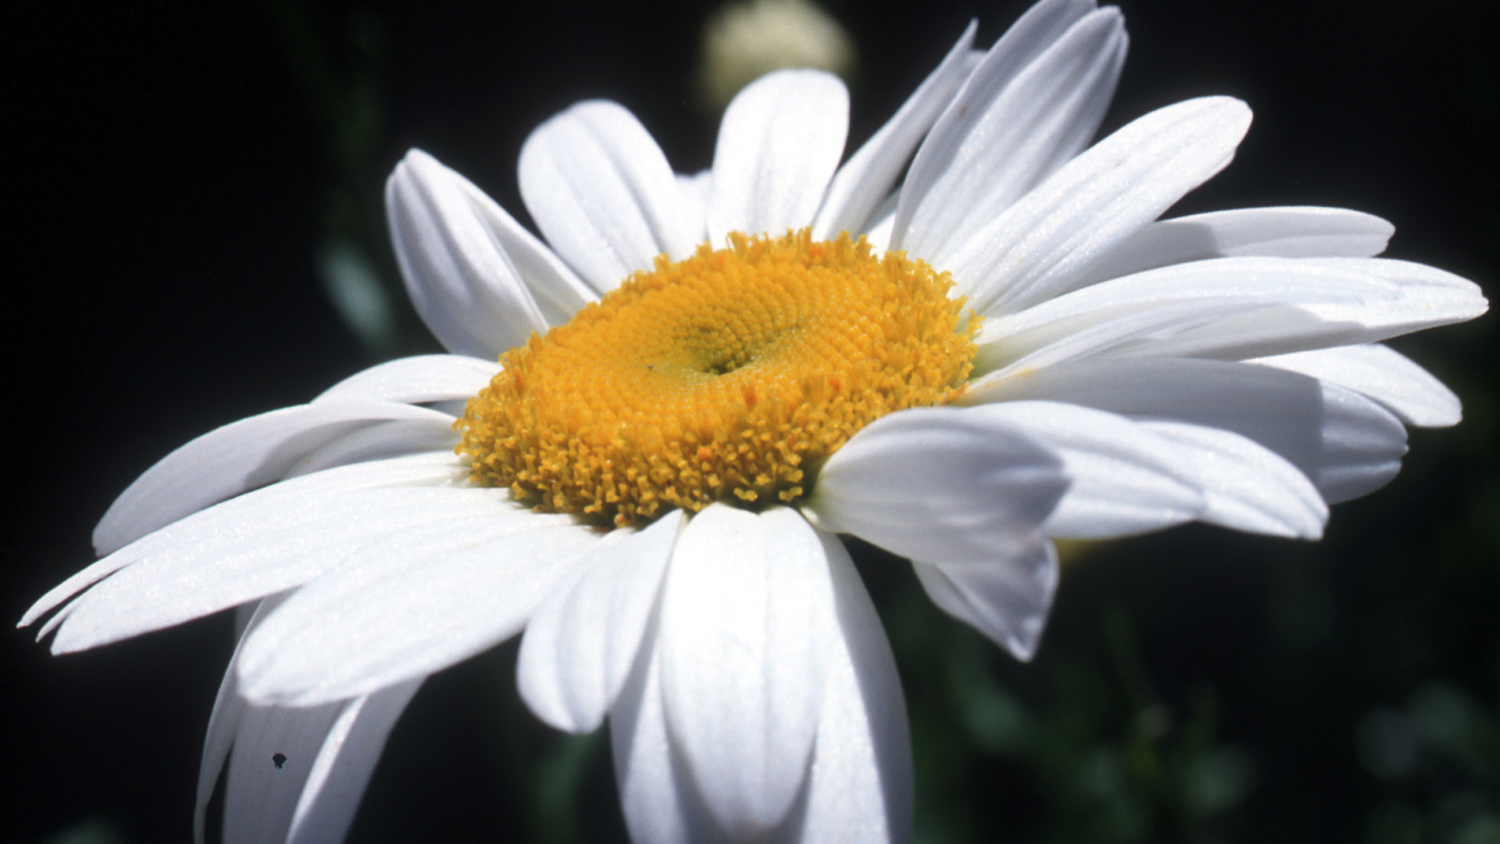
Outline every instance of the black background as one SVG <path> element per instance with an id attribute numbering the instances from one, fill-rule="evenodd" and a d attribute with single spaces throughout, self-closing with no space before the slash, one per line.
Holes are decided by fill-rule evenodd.
<path id="1" fill-rule="evenodd" d="M 213 426 L 307 398 L 371 362 L 322 294 L 313 267 L 328 167 L 321 127 L 271 6 L 208 3 L 161 12 L 62 1 L 9 14 L 5 241 L 8 283 L 4 305 L 7 525 L 0 544 L 0 616 L 17 619 L 34 598 L 92 559 L 88 534 L 115 494 L 163 453 Z M 1335 507 L 1328 540 L 1313 550 L 1193 528 L 1139 541 L 1098 564 L 1104 575 L 1069 572 L 1060 595 L 1059 624 L 1088 610 L 1087 595 L 1111 589 L 1111 600 L 1150 621 L 1142 642 L 1152 676 L 1168 691 L 1207 681 L 1222 691 L 1229 730 L 1297 784 L 1264 786 L 1247 807 L 1246 840 L 1358 840 L 1372 793 L 1352 761 L 1348 724 L 1360 710 L 1337 693 L 1352 684 L 1363 701 L 1395 700 L 1420 677 L 1446 677 L 1496 706 L 1499 649 L 1494 547 L 1433 534 L 1433 521 L 1458 512 L 1494 513 L 1495 328 L 1493 316 L 1400 344 L 1464 396 L 1469 419 L 1457 431 L 1415 432 L 1404 475 L 1369 500 Z M 1433 264 L 1495 288 L 1499 225 L 1500 61 L 1496 7 L 1489 3 L 1199 2 L 1122 2 L 1133 41 L 1123 81 L 1103 131 L 1183 97 L 1222 92 L 1248 100 L 1257 117 L 1234 165 L 1171 213 L 1266 204 L 1331 204 L 1377 213 L 1398 226 L 1389 255 Z M 679 172 L 708 166 L 717 122 L 691 105 L 689 78 L 705 9 L 694 3 L 472 3 L 445 6 L 327 3 L 306 8 L 314 31 L 337 50 L 353 20 L 382 32 L 384 129 L 376 169 L 387 172 L 407 147 L 421 146 L 486 188 L 523 221 L 513 166 L 527 131 L 580 97 L 620 100 L 654 132 Z M 85 654 L 54 659 L 23 630 L 2 636 L 6 839 L 37 842 L 78 821 L 103 818 L 128 842 L 186 840 L 201 737 L 233 632 L 222 615 Z M 434 678 L 399 727 L 351 840 L 506 840 L 531 834 L 504 756 L 521 746 L 497 721 L 514 707 L 507 650 Z M 1290 557 L 1327 575 L 1341 603 L 1331 625 L 1381 624 L 1381 589 L 1405 592 L 1423 618 L 1440 618 L 1431 653 L 1402 675 L 1359 664 L 1277 711 L 1305 715 L 1302 723 L 1271 715 L 1254 663 L 1267 604 L 1278 600 L 1267 569 Z M 1021 10 L 1017 3 L 841 3 L 828 6 L 857 38 L 862 66 L 852 88 L 851 149 L 878 126 L 976 15 L 987 46 Z M 1409 570 L 1443 569 L 1432 557 L 1473 555 L 1467 580 L 1440 574 L 1417 591 L 1371 583 L 1360 568 L 1369 549 L 1403 548 Z M 618 835 L 607 764 L 589 778 L 587 830 Z M 1002 809 L 1024 827 L 1037 812 L 1001 773 Z M 874 589 L 910 588 L 909 577 Z"/>

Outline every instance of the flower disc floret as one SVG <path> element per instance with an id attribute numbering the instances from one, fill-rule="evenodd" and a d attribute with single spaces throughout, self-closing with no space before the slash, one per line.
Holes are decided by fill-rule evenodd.
<path id="1" fill-rule="evenodd" d="M 675 507 L 696 511 L 721 500 L 752 508 L 802 497 L 819 465 L 859 430 L 883 415 L 907 408 L 942 404 L 957 396 L 972 369 L 978 320 L 951 291 L 951 278 L 898 251 L 876 257 L 864 238 L 814 241 L 806 229 L 778 237 L 730 235 L 730 248 L 714 250 L 706 244 L 680 263 L 659 256 L 652 271 L 639 271 L 571 321 L 502 355 L 503 370 L 471 401 L 456 426 L 463 436 L 458 451 L 471 457 L 473 481 L 510 488 L 519 499 L 545 511 L 594 515 L 624 526 L 649 520 Z"/>

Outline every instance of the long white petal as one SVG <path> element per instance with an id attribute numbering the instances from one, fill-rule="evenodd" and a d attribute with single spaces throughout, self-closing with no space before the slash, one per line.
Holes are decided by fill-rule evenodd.
<path id="1" fill-rule="evenodd" d="M 294 812 L 319 751 L 345 704 L 338 702 L 307 708 L 260 706 L 247 702 L 242 708 L 236 727 L 234 747 L 229 760 L 225 796 L 223 827 L 225 844 L 281 844 L 286 841 Z"/>
<path id="2" fill-rule="evenodd" d="M 127 566 L 79 597 L 70 609 L 52 645 L 55 653 L 79 651 L 170 626 L 308 582 L 349 558 L 424 537 L 440 539 L 451 533 L 485 528 L 489 519 L 503 520 L 507 511 L 525 510 L 511 503 L 506 489 L 387 489 L 349 493 L 332 500 L 303 499 L 241 511 L 237 517 L 214 518 L 211 510 L 119 551 L 118 555 L 136 558 Z"/>
<path id="3" fill-rule="evenodd" d="M 852 533 L 903 556 L 963 561 L 992 559 L 997 551 L 1028 542 L 1053 510 L 1069 484 L 1062 461 L 1009 422 L 952 408 L 928 408 L 903 411 L 885 416 L 860 431 L 827 461 L 805 508 L 822 530 Z"/>
<path id="4" fill-rule="evenodd" d="M 864 234 L 872 247 L 878 253 L 889 251 L 889 243 L 894 221 L 895 205 L 899 194 L 890 194 L 872 213 L 871 217 Z"/>
<path id="5" fill-rule="evenodd" d="M 1283 266 L 1267 266 L 1259 281 L 1274 285 L 1306 284 L 1327 289 L 1365 287 L 1357 299 L 1319 301 L 1314 293 L 1313 304 L 1243 313 L 1214 323 L 1197 327 L 1130 350 L 1130 354 L 1232 358 L 1257 357 L 1381 340 L 1422 329 L 1469 320 L 1486 312 L 1489 305 L 1476 284 L 1441 270 L 1421 264 L 1387 259 L 1328 258 L 1310 259 L 1245 258 L 1220 260 L 1224 262 L 1279 262 Z M 1231 284 L 1254 283 L 1259 268 L 1235 278 L 1242 266 L 1229 272 Z"/>
<path id="6" fill-rule="evenodd" d="M 722 120 L 713 162 L 712 195 L 708 211 L 709 241 L 716 247 L 724 246 L 729 232 L 784 234 L 787 229 L 811 225 L 842 154 L 848 127 L 848 94 L 841 80 L 827 73 L 810 70 L 785 70 L 766 75 L 743 89 L 729 105 Z"/>
<path id="7" fill-rule="evenodd" d="M 1057 318 L 1008 334 L 1004 333 L 1032 311 L 1021 312 L 1015 321 L 1001 317 L 988 333 L 982 327 L 966 400 L 981 400 L 993 381 L 1072 361 L 1115 356 L 1152 348 L 1152 344 L 1179 333 L 1254 312 L 1267 310 L 1267 306 L 1252 300 L 1231 298 L 1167 301 L 1145 305 L 1103 306 L 1097 312 Z M 1303 326 L 1313 320 L 1307 317 L 1287 321 L 1292 326 Z"/>
<path id="8" fill-rule="evenodd" d="M 831 182 L 813 227 L 814 239 L 829 240 L 843 230 L 857 234 L 863 230 L 876 208 L 891 189 L 913 151 L 971 71 L 968 60 L 978 21 L 971 21 L 947 55 L 885 124 L 840 167 Z"/>
<path id="9" fill-rule="evenodd" d="M 255 701 L 304 706 L 352 697 L 430 674 L 480 652 L 517 633 L 545 595 L 599 537 L 567 516 L 538 514 L 518 508 L 496 510 L 463 522 L 401 532 L 351 554 L 337 566 L 292 595 L 247 641 L 239 668 L 245 697 Z"/>
<path id="10" fill-rule="evenodd" d="M 777 507 L 756 515 L 717 503 L 694 515 L 679 535 L 662 596 L 659 635 L 663 703 L 668 732 L 709 814 L 729 838 L 746 838 L 780 825 L 802 791 L 812 757 L 835 609 L 828 557 L 843 550 L 835 537 L 815 531 L 796 511 Z"/>
<path id="11" fill-rule="evenodd" d="M 1328 517 L 1328 507 L 1307 476 L 1279 455 L 1243 436 L 1226 430 L 1176 422 L 1144 421 L 1140 425 L 1174 444 L 1179 466 L 1188 465 L 1193 482 L 1203 493 L 1205 506 L 1198 520 L 1249 532 L 1307 539 L 1319 539 Z"/>
<path id="12" fill-rule="evenodd" d="M 846 553 L 835 543 L 826 543 L 838 633 L 830 640 L 824 667 L 824 692 L 817 718 L 817 735 L 805 791 L 779 829 L 761 831 L 768 840 L 810 843 L 824 841 L 901 842 L 909 839 L 912 801 L 912 769 L 904 698 L 893 658 L 878 617 Z M 649 644 L 610 714 L 610 730 L 622 808 L 633 840 L 669 843 L 724 839 L 726 834 L 707 809 L 668 728 L 662 697 L 659 653 Z"/>
<path id="13" fill-rule="evenodd" d="M 661 658 L 654 638 L 648 641 L 646 649 L 611 710 L 609 732 L 622 812 L 632 841 L 660 844 L 688 844 L 723 837 L 699 799 L 680 755 L 674 750 L 667 728 L 661 685 Z"/>
<path id="14" fill-rule="evenodd" d="M 453 453 L 461 438 L 453 428 L 455 417 L 439 412 L 428 418 L 379 422 L 362 427 L 307 453 L 287 471 L 285 478 L 297 477 L 349 464 L 417 453 Z"/>
<path id="15" fill-rule="evenodd" d="M 984 562 L 936 563 L 913 561 L 914 570 L 928 595 L 940 608 L 979 631 L 1022 661 L 1030 660 L 1034 654 L 1046 622 L 1059 576 L 1056 551 L 1049 539 L 1037 537 L 1028 545 Z"/>
<path id="16" fill-rule="evenodd" d="M 1019 431 L 1061 458 L 1069 485 L 1044 525 L 1047 535 L 1083 539 L 1100 539 L 1146 532 L 1193 520 L 1203 512 L 1204 502 L 1189 468 L 1183 467 L 1171 444 L 1127 418 L 1078 405 L 1054 402 L 1027 401 L 985 405 L 958 412 L 980 417 Z M 914 558 L 946 562 L 967 562 L 932 549 Z M 994 549 L 988 558 L 973 559 L 973 563 L 994 559 Z"/>
<path id="17" fill-rule="evenodd" d="M 628 110 L 614 102 L 597 100 L 578 103 L 540 125 L 528 137 L 521 151 L 518 167 L 521 196 L 540 230 L 555 250 L 600 292 L 611 290 L 636 270 L 650 269 L 657 255 L 666 254 L 675 261 L 687 257 L 698 241 L 684 212 L 670 165 L 650 134 Z"/>
<path id="18" fill-rule="evenodd" d="M 424 679 L 417 678 L 346 702 L 324 739 L 294 811 L 287 844 L 317 844 L 342 840 L 350 825 L 391 730 Z"/>
<path id="19" fill-rule="evenodd" d="M 336 513 L 329 521 L 341 520 L 343 511 L 370 510 L 361 503 L 347 504 L 345 500 L 383 488 L 453 485 L 467 475 L 465 467 L 451 454 L 424 454 L 347 466 L 265 487 L 192 515 L 128 545 L 70 577 L 38 600 L 22 619 L 19 626 L 27 626 L 80 591 L 126 567 L 156 555 L 176 553 L 174 548 L 190 554 L 197 548 L 209 546 L 215 538 L 229 544 L 221 550 L 230 554 L 240 549 L 243 532 L 267 527 L 273 534 L 279 529 L 316 523 L 327 513 Z M 277 589 L 244 597 L 247 601 Z"/>
<path id="20" fill-rule="evenodd" d="M 225 791 L 224 841 L 282 843 L 339 841 L 347 831 L 391 728 L 420 684 L 418 680 L 376 692 L 370 696 L 305 709 L 248 705 L 238 694 L 236 665 L 245 638 L 243 634 L 216 699 L 204 748 L 194 816 L 194 841 L 204 842 L 206 808 L 232 746 L 235 753 Z M 263 600 L 246 627 L 246 633 L 260 624 L 285 596 Z"/>
<path id="21" fill-rule="evenodd" d="M 221 682 L 211 713 L 205 738 L 196 790 L 193 829 L 194 844 L 204 844 L 206 833 L 206 819 L 207 807 L 234 742 L 246 701 L 238 695 L 238 682 L 235 668 L 248 630 L 259 623 L 285 597 L 283 593 L 237 608 L 237 622 L 243 619 L 243 625 L 238 625 L 236 647 Z"/>
<path id="22" fill-rule="evenodd" d="M 1160 109 L 1130 123 L 1068 163 L 974 234 L 942 266 L 953 274 L 959 293 L 969 296 L 972 307 L 982 314 L 1011 313 L 1071 290 L 1094 257 L 1136 233 L 1188 192 L 1228 165 L 1250 124 L 1251 113 L 1244 103 L 1224 96 L 1190 100 Z"/>
<path id="23" fill-rule="evenodd" d="M 1082 276 L 1076 287 L 1169 265 L 1220 257 L 1254 256 L 1297 257 L 1372 257 L 1384 251 L 1395 227 L 1380 217 L 1347 209 L 1306 206 L 1253 208 L 1213 212 L 1153 222 L 1099 258 Z"/>
<path id="24" fill-rule="evenodd" d="M 824 695 L 801 825 L 787 839 L 802 844 L 837 841 L 853 844 L 884 844 L 909 840 L 913 800 L 912 762 L 904 696 L 893 655 L 877 613 L 846 553 L 829 553 L 829 566 L 832 574 L 839 629 L 825 667 Z"/>
<path id="25" fill-rule="evenodd" d="M 683 215 L 694 243 L 702 243 L 708 240 L 707 227 L 707 211 L 712 192 L 712 170 L 703 170 L 696 174 L 675 176 Z"/>
<path id="26" fill-rule="evenodd" d="M 337 383 L 314 399 L 313 404 L 335 401 L 377 401 L 416 404 L 471 398 L 488 385 L 501 368 L 496 361 L 460 355 L 421 355 L 388 361 L 361 371 Z"/>
<path id="27" fill-rule="evenodd" d="M 420 679 L 349 701 L 299 708 L 245 704 L 239 720 L 226 781 L 223 840 L 227 844 L 308 844 L 340 841 L 347 831 L 391 728 L 420 684 Z"/>
<path id="28" fill-rule="evenodd" d="M 916 154 L 903 185 L 901 199 L 893 230 L 892 248 L 906 248 L 902 238 L 913 215 L 920 206 L 929 205 L 929 196 L 944 177 L 953 172 L 966 144 L 974 139 L 976 126 L 989 114 L 991 106 L 1017 76 L 1051 45 L 1064 35 L 1074 23 L 1095 9 L 1094 0 L 1043 0 L 1030 7 L 979 60 L 963 86 L 935 123 Z"/>
<path id="29" fill-rule="evenodd" d="M 395 420 L 431 420 L 439 425 L 451 425 L 451 417 L 429 409 L 402 404 L 366 401 L 362 402 L 333 402 L 280 409 L 230 423 L 184 444 L 149 468 L 116 499 L 95 529 L 93 539 L 96 551 L 102 556 L 203 508 L 285 477 L 310 453 L 370 423 Z"/>
<path id="30" fill-rule="evenodd" d="M 1038 399 L 1075 403 L 1137 418 L 1184 422 L 1232 431 L 1253 440 L 1288 460 L 1312 480 L 1326 501 L 1334 503 L 1363 495 L 1385 484 L 1398 473 L 1407 435 L 1400 421 L 1373 402 L 1343 387 L 1272 367 L 1204 360 L 1144 358 L 1087 361 L 1047 368 L 990 383 L 983 398 L 992 402 Z"/>
<path id="31" fill-rule="evenodd" d="M 639 533 L 617 530 L 584 556 L 575 579 L 554 589 L 533 614 L 524 632 L 517 665 L 517 685 L 521 695 L 538 718 L 558 728 L 574 732 L 588 732 L 598 727 L 623 686 L 635 662 L 656 607 L 662 581 L 678 531 L 686 518 L 680 511 L 667 515 Z"/>
<path id="32" fill-rule="evenodd" d="M 477 188 L 420 150 L 413 150 L 400 162 L 386 183 L 386 210 L 392 241 L 409 296 L 420 317 L 442 344 L 452 352 L 482 358 L 497 357 L 499 352 L 524 340 L 531 332 L 546 332 L 548 322 L 493 235 L 478 205 Z"/>
<path id="33" fill-rule="evenodd" d="M 1240 359 L 1379 340 L 1421 329 L 1471 319 L 1485 312 L 1488 305 L 1476 284 L 1432 267 L 1390 259 L 1241 257 L 1207 260 L 1152 270 L 1086 287 L 1013 314 L 987 320 L 978 337 L 984 368 L 1010 367 L 1012 372 L 1034 367 L 1028 356 L 1041 353 L 1036 365 L 1087 355 L 1204 357 Z M 1112 335 L 1102 345 L 1086 339 L 1081 349 L 1062 354 L 1041 351 L 1056 343 L 1070 348 L 1097 331 Z M 983 392 L 983 378 L 972 389 Z"/>
<path id="34" fill-rule="evenodd" d="M 1293 371 L 1350 388 L 1381 404 L 1409 425 L 1419 427 L 1445 427 L 1457 424 L 1463 418 L 1460 399 L 1440 381 L 1413 361 L 1385 346 L 1372 344 L 1340 347 L 1256 359 L 1251 362 Z"/>
<path id="35" fill-rule="evenodd" d="M 956 260 L 970 240 L 1016 201 L 1070 159 L 1092 139 L 1112 97 L 1124 62 L 1128 41 L 1119 9 L 1110 7 L 1087 14 L 1012 79 L 978 117 L 944 173 L 937 178 L 920 205 L 911 213 L 909 226 L 899 239 L 904 249 L 938 267 L 957 266 Z"/>
<path id="36" fill-rule="evenodd" d="M 595 295 L 555 255 L 474 185 L 420 150 L 411 150 L 391 175 L 386 185 L 386 209 L 392 240 L 408 291 L 421 318 L 451 352 L 487 359 L 524 342 L 532 332 L 544 333 L 550 326 L 564 322 Z"/>

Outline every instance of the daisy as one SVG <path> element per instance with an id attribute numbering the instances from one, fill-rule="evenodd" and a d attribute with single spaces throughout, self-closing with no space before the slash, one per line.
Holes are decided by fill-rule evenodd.
<path id="1" fill-rule="evenodd" d="M 624 815 L 634 840 L 905 840 L 911 820 L 911 765 L 903 699 L 888 641 L 838 535 L 855 535 L 909 559 L 932 601 L 1024 660 L 1035 652 L 1059 575 L 1052 539 L 1120 537 L 1196 520 L 1250 532 L 1317 539 L 1333 503 L 1374 491 L 1398 473 L 1406 427 L 1456 424 L 1460 404 L 1435 378 L 1379 341 L 1485 312 L 1477 286 L 1433 267 L 1377 258 L 1394 229 L 1380 218 L 1337 208 L 1256 208 L 1158 220 L 1178 199 L 1228 164 L 1251 119 L 1234 98 L 1194 99 L 1145 115 L 1091 147 L 1128 46 L 1120 12 L 1083 0 L 1041 0 L 986 53 L 973 51 L 974 25 L 886 125 L 841 165 L 849 105 L 841 82 L 818 71 L 780 71 L 751 84 L 726 109 L 710 172 L 677 177 L 645 128 L 619 104 L 584 101 L 543 123 L 523 146 L 520 191 L 545 243 L 459 175 L 415 150 L 388 181 L 387 211 L 397 254 L 416 309 L 451 354 L 401 359 L 356 374 L 306 404 L 241 420 L 190 442 L 147 471 L 110 507 L 93 536 L 102 559 L 44 596 L 23 618 L 65 654 L 240 606 L 244 628 L 213 710 L 200 777 L 196 828 L 226 761 L 225 840 L 336 841 L 346 830 L 390 728 L 425 677 L 520 633 L 519 690 L 538 717 L 562 730 L 591 731 L 608 719 Z"/>

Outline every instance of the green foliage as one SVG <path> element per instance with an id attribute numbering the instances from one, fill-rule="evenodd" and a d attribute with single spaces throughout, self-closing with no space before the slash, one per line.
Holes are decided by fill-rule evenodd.
<path id="1" fill-rule="evenodd" d="M 1019 818 L 995 816 L 999 804 L 1019 802 L 994 790 L 1022 786 L 1040 807 L 1024 840 L 1061 844 L 1068 842 L 1216 841 L 1254 789 L 1256 772 L 1248 752 L 1220 740 L 1218 702 L 1211 688 L 1198 688 L 1183 706 L 1174 706 L 1155 692 L 1144 671 L 1128 613 L 1118 608 L 1103 615 L 1092 639 L 1098 650 L 1055 655 L 1042 661 L 1021 683 L 993 645 L 933 611 L 919 591 L 902 590 L 887 620 L 908 687 L 918 774 L 917 840 L 926 844 L 990 840 Z"/>

